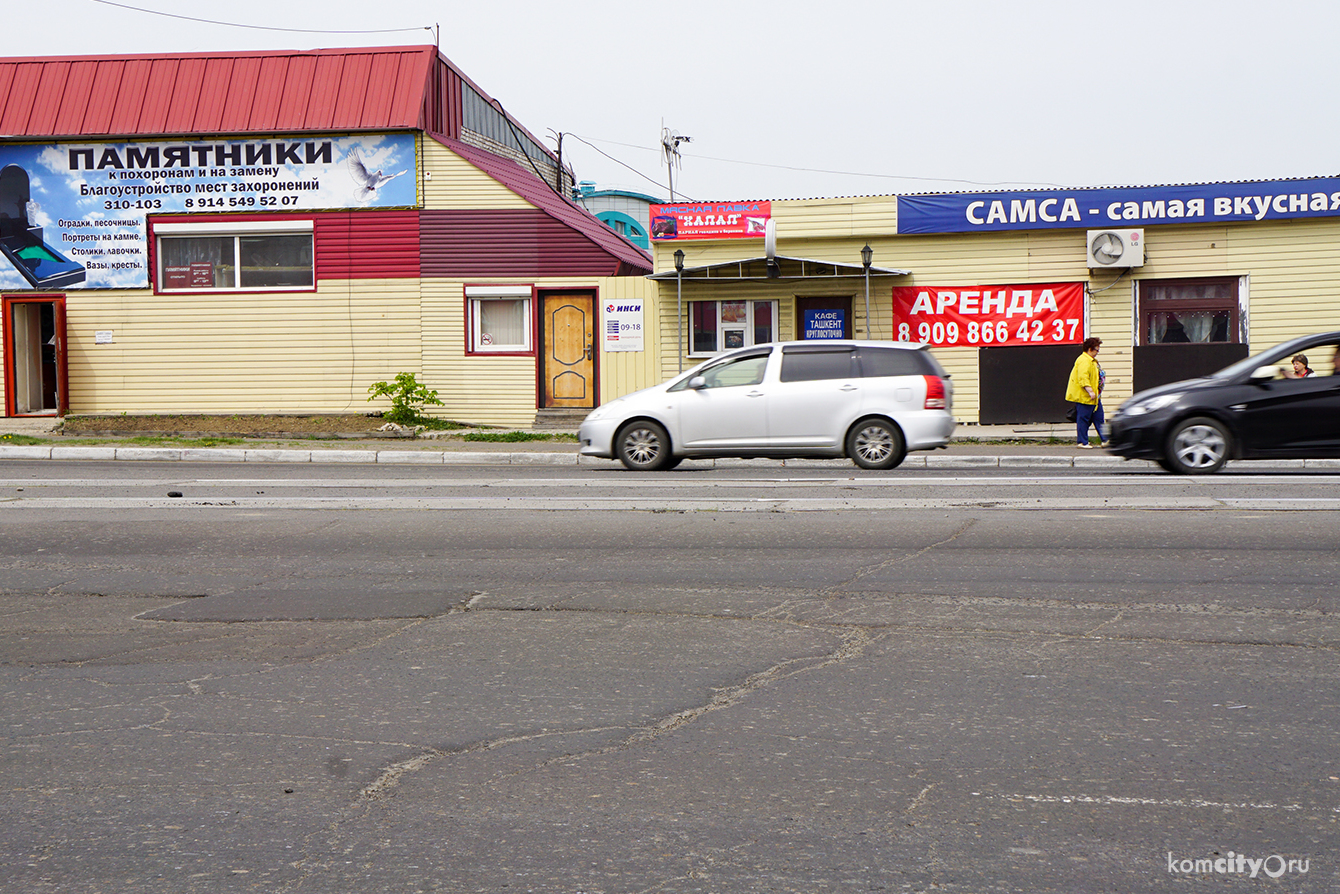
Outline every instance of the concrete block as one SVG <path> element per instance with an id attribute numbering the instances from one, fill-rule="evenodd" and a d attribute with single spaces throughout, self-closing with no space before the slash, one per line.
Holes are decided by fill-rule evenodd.
<path id="1" fill-rule="evenodd" d="M 186 448 L 181 451 L 181 461 L 220 462 L 244 462 L 246 458 L 246 450 L 238 448 Z"/>
<path id="2" fill-rule="evenodd" d="M 62 446 L 52 446 L 51 451 L 51 460 L 89 460 L 110 461 L 116 459 L 116 447 Z"/>
<path id="3" fill-rule="evenodd" d="M 378 461 L 377 456 L 377 451 L 369 450 L 323 450 L 311 450 L 310 461 L 314 463 L 361 463 L 374 464 Z"/>
<path id="4" fill-rule="evenodd" d="M 119 447 L 115 449 L 115 459 L 130 461 L 177 461 L 181 459 L 182 450 L 178 448 L 129 447 Z"/>
<path id="5" fill-rule="evenodd" d="M 435 450 L 421 451 L 377 451 L 377 464 L 444 464 L 443 452 Z"/>
<path id="6" fill-rule="evenodd" d="M 303 451 L 276 449 L 247 449 L 245 453 L 245 462 L 265 462 L 282 463 L 286 462 L 305 463 L 310 462 L 311 451 Z"/>
<path id="7" fill-rule="evenodd" d="M 0 446 L 0 460 L 7 459 L 47 459 L 51 458 L 52 447 L 35 445 L 25 446 L 15 445 L 13 446 Z"/>

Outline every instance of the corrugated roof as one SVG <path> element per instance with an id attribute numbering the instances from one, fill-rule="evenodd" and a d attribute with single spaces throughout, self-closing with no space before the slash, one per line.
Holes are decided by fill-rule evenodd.
<path id="1" fill-rule="evenodd" d="M 432 135 L 435 139 L 546 213 L 583 235 L 621 263 L 621 268 L 610 275 L 632 275 L 649 273 L 653 267 L 650 255 L 621 236 L 581 206 L 560 196 L 531 171 L 523 168 L 516 162 L 441 135 Z"/>
<path id="2" fill-rule="evenodd" d="M 410 129 L 424 128 L 431 76 L 438 53 L 433 46 L 314 50 L 305 51 L 22 58 L 0 58 L 0 135 L 7 137 L 75 137 Z"/>

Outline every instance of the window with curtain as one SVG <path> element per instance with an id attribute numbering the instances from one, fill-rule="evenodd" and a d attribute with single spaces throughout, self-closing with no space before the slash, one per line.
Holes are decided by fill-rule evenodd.
<path id="1" fill-rule="evenodd" d="M 528 353 L 532 351 L 531 286 L 470 286 L 466 288 L 469 342 L 468 351 L 472 353 Z"/>
<path id="2" fill-rule="evenodd" d="M 1140 343 L 1146 345 L 1187 343 L 1240 343 L 1239 323 L 1238 278 L 1234 278 L 1172 280 L 1143 280 L 1139 284 Z"/>

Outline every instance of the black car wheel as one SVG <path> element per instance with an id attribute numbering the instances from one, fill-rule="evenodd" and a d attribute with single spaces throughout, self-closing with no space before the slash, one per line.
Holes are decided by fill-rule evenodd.
<path id="1" fill-rule="evenodd" d="M 902 462 L 906 455 L 905 443 L 901 432 L 896 425 L 882 420 L 867 420 L 857 424 L 849 433 L 846 442 L 846 452 L 856 465 L 864 469 L 885 470 L 894 468 Z"/>
<path id="2" fill-rule="evenodd" d="M 675 464 L 672 456 L 669 436 L 665 429 L 657 423 L 649 421 L 635 421 L 623 427 L 615 437 L 616 454 L 625 467 L 634 471 L 655 471 L 670 468 Z"/>
<path id="3" fill-rule="evenodd" d="M 1222 468 L 1229 455 L 1230 437 L 1221 423 L 1207 417 L 1193 417 L 1177 424 L 1168 436 L 1164 458 L 1173 471 L 1184 474 L 1212 473 Z"/>

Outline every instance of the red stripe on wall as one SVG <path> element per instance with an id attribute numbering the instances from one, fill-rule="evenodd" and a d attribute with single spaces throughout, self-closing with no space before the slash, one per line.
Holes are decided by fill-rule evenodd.
<path id="1" fill-rule="evenodd" d="M 234 223 L 245 221 L 308 220 L 313 221 L 316 274 L 319 280 L 391 278 L 416 278 L 420 275 L 418 210 L 394 210 L 390 211 L 367 211 L 273 214 L 237 214 L 214 218 L 203 215 L 160 215 L 152 218 L 150 223 L 177 222 L 207 223 L 216 220 Z M 154 261 L 151 244 L 151 266 Z"/>
<path id="2" fill-rule="evenodd" d="M 420 274 L 420 231 L 417 211 L 371 211 L 365 212 L 330 213 L 315 216 L 315 244 L 318 279 L 417 278 Z"/>

